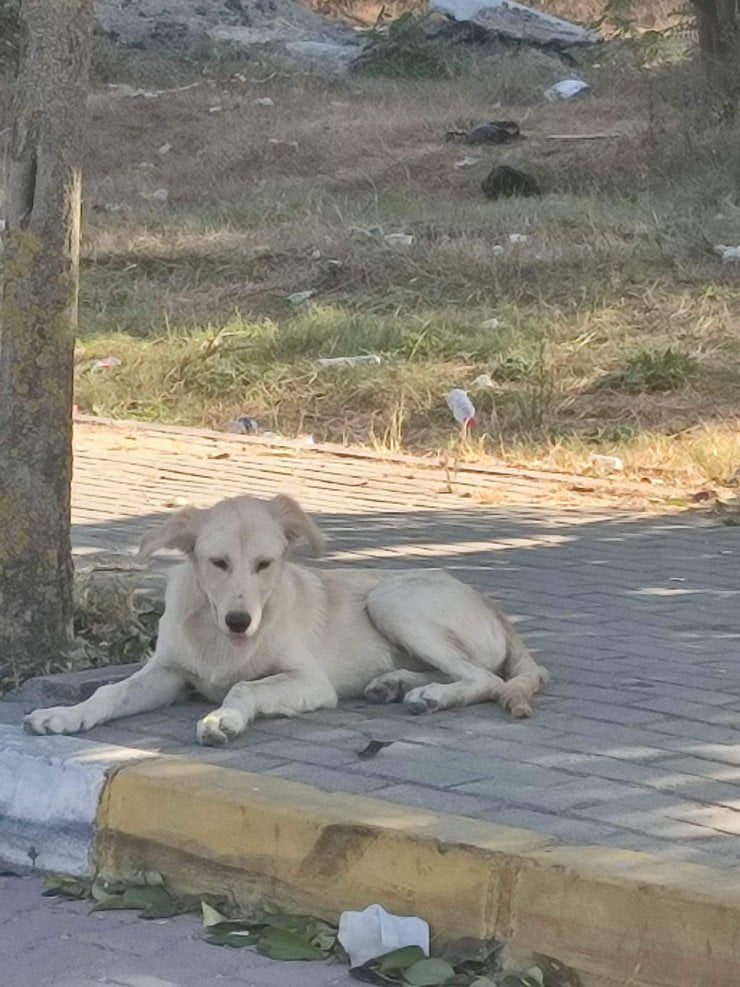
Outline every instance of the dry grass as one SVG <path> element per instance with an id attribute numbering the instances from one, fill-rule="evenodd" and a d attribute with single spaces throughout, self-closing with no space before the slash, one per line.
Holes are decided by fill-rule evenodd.
<path id="1" fill-rule="evenodd" d="M 711 244 L 740 242 L 740 130 L 715 123 L 691 63 L 636 71 L 624 47 L 598 52 L 599 63 L 580 66 L 593 85 L 594 97 L 573 104 L 547 105 L 542 90 L 571 70 L 545 54 L 476 50 L 466 71 L 449 79 L 324 81 L 275 64 L 211 62 L 208 66 L 134 53 L 104 57 L 107 80 L 165 87 L 199 81 L 197 88 L 151 100 L 123 98 L 100 85 L 91 100 L 77 399 L 82 411 L 215 426 L 246 412 L 281 434 L 312 433 L 315 438 L 428 450 L 457 441 L 442 394 L 451 386 L 469 386 L 481 371 L 494 375 L 496 391 L 479 393 L 480 429 L 468 453 L 582 469 L 593 451 L 619 453 L 632 473 L 663 466 L 693 482 L 718 481 L 737 466 L 738 268 L 718 262 Z M 521 120 L 529 140 L 511 148 L 464 148 L 444 142 L 445 131 L 494 116 Z M 487 203 L 479 189 L 488 166 L 503 161 L 535 171 L 546 193 L 537 199 Z M 321 370 L 316 357 L 380 352 L 381 367 Z M 407 250 L 356 232 L 374 226 L 416 237 Z M 546 134 L 607 132 L 622 136 L 600 141 L 547 141 Z M 111 371 L 92 371 L 91 360 L 113 353 L 123 362 Z M 312 290 L 311 302 L 294 310 L 287 295 Z M 164 207 L 143 197 L 160 187 L 171 193 Z M 482 160 L 471 169 L 454 167 L 467 154 Z M 521 246 L 508 243 L 512 231 L 529 235 Z"/>

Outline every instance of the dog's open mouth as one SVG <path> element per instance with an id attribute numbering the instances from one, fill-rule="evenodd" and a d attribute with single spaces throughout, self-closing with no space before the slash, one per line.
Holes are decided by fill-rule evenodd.
<path id="1" fill-rule="evenodd" d="M 238 632 L 228 631 L 228 638 L 233 645 L 237 647 L 246 647 L 250 641 L 250 637 L 246 631 L 242 632 Z"/>

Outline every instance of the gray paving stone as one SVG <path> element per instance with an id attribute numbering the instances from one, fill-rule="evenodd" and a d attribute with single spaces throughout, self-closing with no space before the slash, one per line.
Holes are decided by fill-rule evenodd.
<path id="1" fill-rule="evenodd" d="M 576 809 L 578 817 L 583 820 L 592 820 L 611 825 L 612 829 L 619 827 L 636 832 L 656 836 L 668 842 L 678 841 L 679 843 L 706 839 L 709 831 L 707 827 L 696 825 L 668 814 L 627 808 L 616 803 L 607 803 Z"/>
<path id="2" fill-rule="evenodd" d="M 348 770 L 338 770 L 315 765 L 309 765 L 292 762 L 269 769 L 265 769 L 265 773 L 271 775 L 310 785 L 325 791 L 334 792 L 344 792 L 356 794 L 364 794 L 375 793 L 387 787 L 387 778 L 355 773 Z"/>
<path id="3" fill-rule="evenodd" d="M 737 724 L 733 726 L 716 726 L 710 723 L 705 723 L 694 720 L 681 719 L 677 718 L 665 718 L 660 722 L 652 724 L 652 729 L 678 738 L 704 741 L 714 744 L 731 744 L 736 738 L 738 733 Z"/>
<path id="4" fill-rule="evenodd" d="M 487 817 L 490 821 L 504 825 L 533 830 L 554 836 L 566 843 L 595 845 L 607 843 L 610 837 L 615 837 L 615 828 L 605 825 L 597 825 L 584 819 L 579 819 L 521 808 L 510 807 L 489 813 Z M 618 845 L 618 839 L 614 845 Z"/>
<path id="5" fill-rule="evenodd" d="M 679 789 L 682 797 L 695 801 L 710 803 L 740 811 L 740 779 L 735 784 L 712 780 L 699 783 L 682 784 Z"/>
<path id="6" fill-rule="evenodd" d="M 483 819 L 491 819 L 495 813 L 504 807 L 504 803 L 490 798 L 482 798 L 456 790 L 416 785 L 392 785 L 375 792 L 375 796 L 394 802 L 431 810 L 437 813 L 446 813 Z"/>
<path id="7" fill-rule="evenodd" d="M 521 806 L 559 814 L 565 813 L 578 807 L 625 798 L 629 796 L 639 799 L 644 791 L 634 786 L 625 784 L 607 779 L 591 777 L 572 780 L 545 790 L 541 788 L 512 780 L 505 782 L 495 778 L 459 786 L 456 790 L 488 797 L 516 807 Z M 645 794 L 649 794 L 648 790 L 644 790 Z"/>
<path id="8" fill-rule="evenodd" d="M 655 729 L 665 718 L 661 715 L 652 711 L 614 704 L 584 700 L 580 697 L 572 698 L 562 701 L 553 700 L 552 705 L 556 712 L 567 715 L 574 714 L 580 717 L 597 720 L 601 722 L 613 723 L 625 725 L 647 725 Z"/>
<path id="9" fill-rule="evenodd" d="M 661 766 L 666 770 L 670 770 L 699 778 L 730 782 L 740 782 L 740 764 L 735 764 L 698 757 L 686 757 L 677 756 L 668 758 L 661 762 Z"/>
<path id="10" fill-rule="evenodd" d="M 349 749 L 341 750 L 332 746 L 291 740 L 284 739 L 259 740 L 256 745 L 256 752 L 261 754 L 270 756 L 283 762 L 293 760 L 293 761 L 330 767 L 342 767 L 357 762 L 357 756 L 356 751 Z"/>
<path id="11" fill-rule="evenodd" d="M 443 758 L 436 758 L 432 752 L 423 746 L 400 742 L 381 751 L 376 757 L 369 761 L 357 761 L 354 770 L 359 774 L 416 782 L 421 785 L 437 787 L 448 786 L 485 777 L 491 772 L 491 759 L 469 755 L 456 751 L 448 751 Z"/>

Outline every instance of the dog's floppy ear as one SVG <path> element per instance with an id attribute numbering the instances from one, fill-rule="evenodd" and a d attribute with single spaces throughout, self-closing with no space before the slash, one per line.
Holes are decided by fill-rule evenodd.
<path id="1" fill-rule="evenodd" d="M 279 495 L 268 502 L 268 509 L 270 513 L 281 525 L 289 544 L 304 540 L 309 544 L 314 553 L 318 555 L 323 551 L 325 539 L 318 527 L 306 514 L 294 499 L 285 495 Z"/>
<path id="2" fill-rule="evenodd" d="M 164 523 L 144 536 L 139 546 L 138 557 L 147 562 L 155 552 L 163 548 L 174 549 L 189 555 L 193 550 L 197 536 L 199 519 L 202 512 L 192 507 L 187 507 L 168 518 Z"/>

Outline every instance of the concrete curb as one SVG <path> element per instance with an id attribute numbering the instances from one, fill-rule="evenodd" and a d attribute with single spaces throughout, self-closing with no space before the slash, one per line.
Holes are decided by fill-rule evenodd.
<path id="1" fill-rule="evenodd" d="M 44 870 L 81 874 L 87 873 L 93 868 L 98 806 L 110 771 L 134 759 L 153 757 L 148 752 L 92 743 L 72 737 L 34 737 L 23 734 L 17 726 L 0 724 L 0 859 L 21 867 L 32 865 Z"/>
<path id="2" fill-rule="evenodd" d="M 378 901 L 394 912 L 420 914 L 429 920 L 439 939 L 467 936 L 495 936 L 509 940 L 515 959 L 543 952 L 579 970 L 585 987 L 736 987 L 740 950 L 740 884 L 736 874 L 609 848 L 563 846 L 547 835 L 340 793 L 329 793 L 282 779 L 68 737 L 27 737 L 14 726 L 0 726 L 0 857 L 22 866 L 34 858 L 38 868 L 119 876 L 155 869 L 182 891 L 228 893 L 245 906 L 267 901 L 335 919 L 339 911 Z"/>

